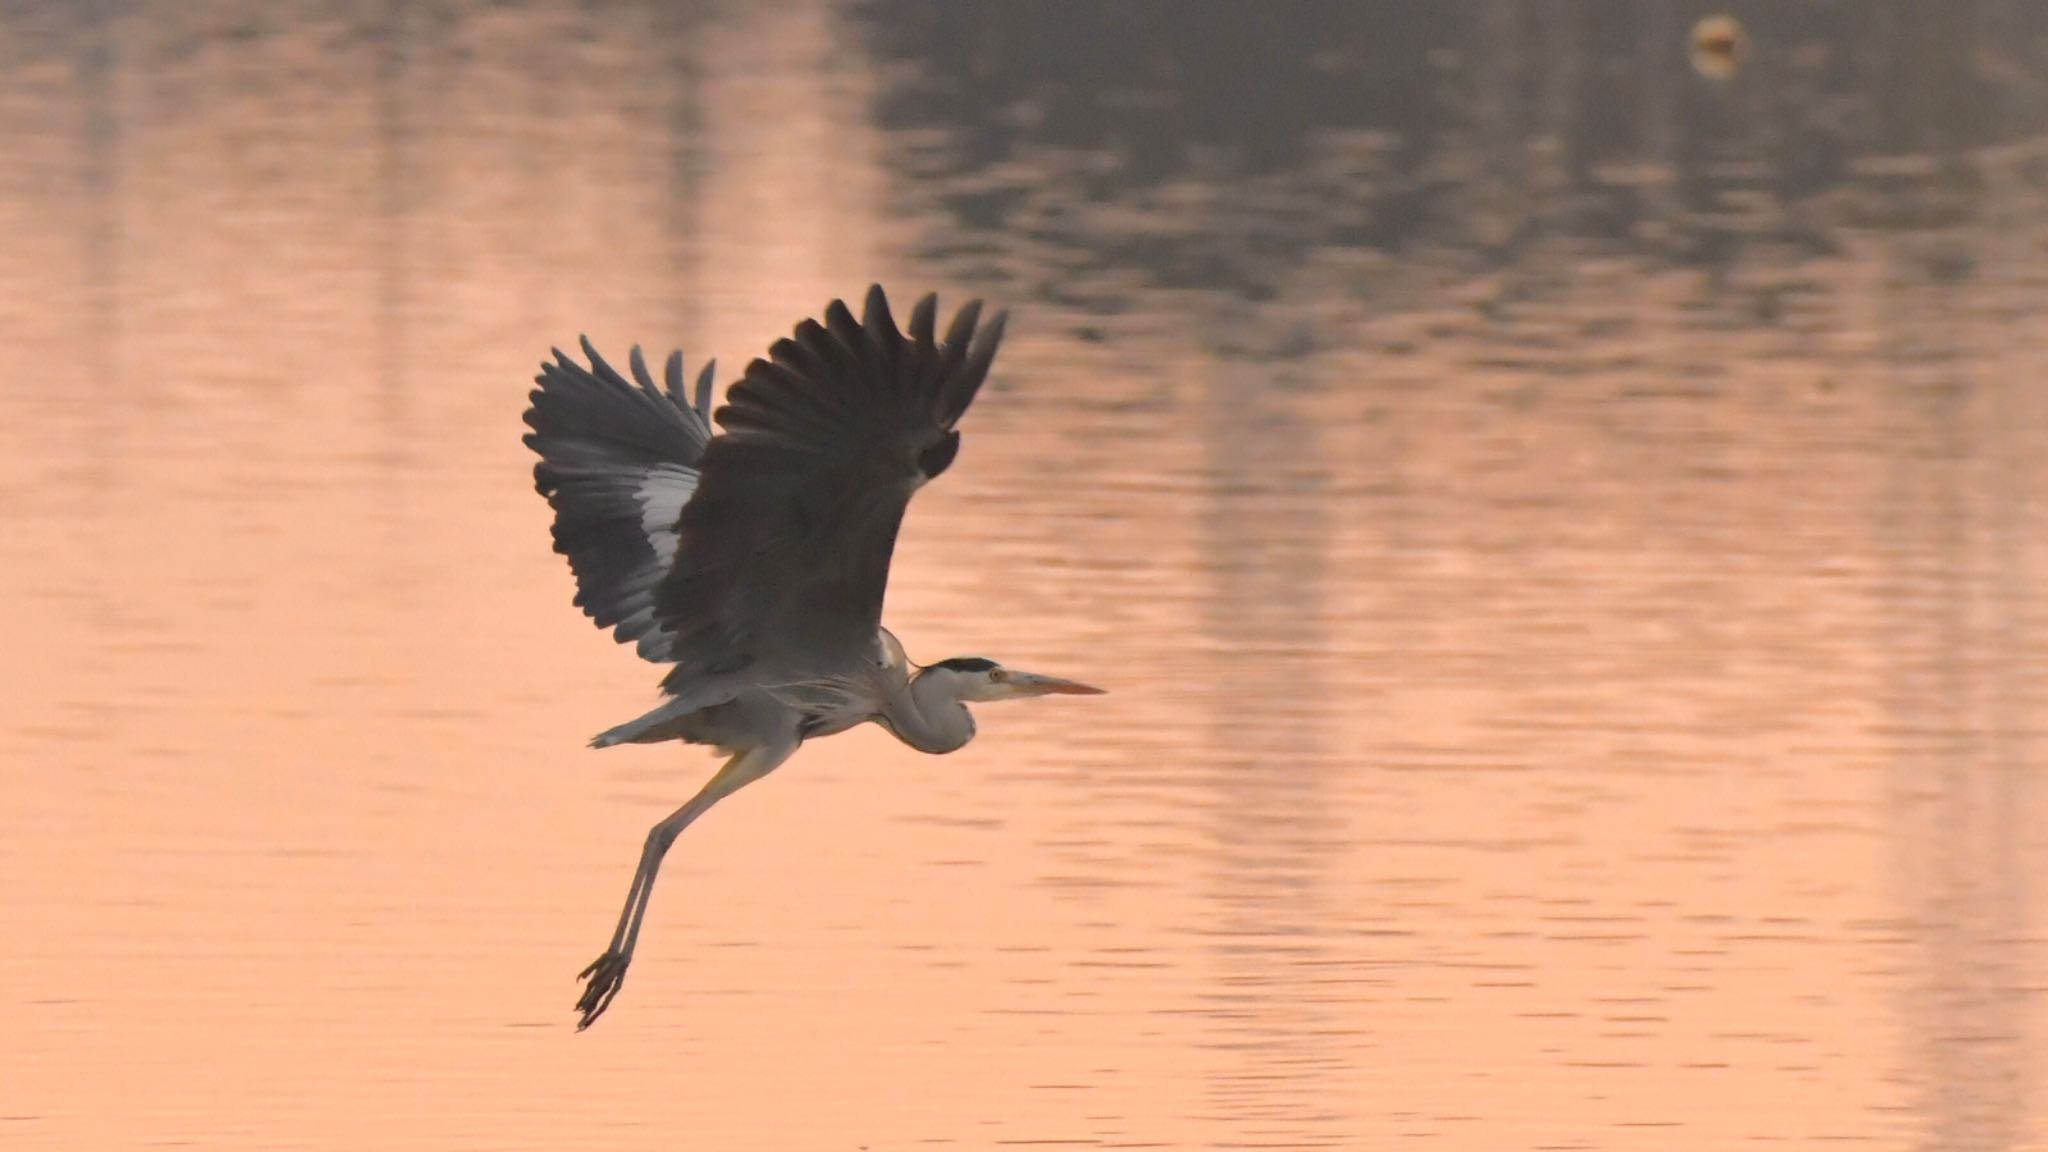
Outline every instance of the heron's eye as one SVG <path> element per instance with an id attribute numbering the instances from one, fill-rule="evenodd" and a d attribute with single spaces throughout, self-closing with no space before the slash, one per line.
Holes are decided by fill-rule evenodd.
<path id="1" fill-rule="evenodd" d="M 1004 677 L 1004 672 L 1000 669 L 991 669 L 987 675 L 989 682 L 1000 682 Z"/>

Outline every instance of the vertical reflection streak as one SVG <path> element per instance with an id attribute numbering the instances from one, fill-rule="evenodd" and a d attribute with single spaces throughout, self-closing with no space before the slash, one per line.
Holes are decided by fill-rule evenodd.
<path id="1" fill-rule="evenodd" d="M 2021 541 L 2026 539 L 2024 444 L 2013 435 L 2027 424 L 2012 420 L 2023 375 L 1987 372 L 1979 350 L 2026 338 L 1985 318 L 1993 313 L 1978 296 L 1987 268 L 1958 285 L 1927 281 L 1926 267 L 1976 267 L 1991 255 L 1980 251 L 1958 266 L 1946 245 L 1966 243 L 1974 231 L 1954 227 L 1881 245 L 1889 271 L 1880 290 L 1884 387 L 1899 419 L 1889 492 L 1877 515 L 1893 567 L 1885 612 L 1892 633 L 1881 646 L 1895 655 L 1885 702 L 1902 737 L 1889 782 L 1901 919 L 1918 953 L 1913 981 L 1901 991 L 1921 1148 L 2014 1148 L 2029 1131 L 2038 1040 L 2027 993 L 2035 869 L 2043 856 L 2029 730 L 2042 701 L 2030 693 L 2023 662 L 2010 657 L 2030 639 Z M 1904 200 L 1956 208 L 1947 171 L 1906 189 Z"/>
<path id="2" fill-rule="evenodd" d="M 125 14 L 124 0 L 87 0 L 79 6 L 84 27 L 84 46 L 77 56 L 78 87 L 85 105 L 81 119 L 81 193 L 91 209 L 84 250 L 91 330 L 80 344 L 97 381 L 112 384 L 120 370 L 122 242 L 122 175 L 120 161 L 122 142 L 118 105 L 122 58 L 119 45 Z"/>
<path id="3" fill-rule="evenodd" d="M 1314 974 L 1330 959 L 1324 871 L 1339 837 L 1330 805 L 1328 730 L 1332 703 L 1324 669 L 1329 542 L 1334 531 L 1327 470 L 1313 420 L 1293 411 L 1293 397 L 1316 388 L 1313 364 L 1275 355 L 1265 335 L 1275 310 L 1225 298 L 1210 305 L 1203 330 L 1213 335 L 1198 408 L 1209 486 L 1201 521 L 1203 568 L 1208 583 L 1201 623 L 1218 656 L 1207 674 L 1212 809 L 1215 988 L 1210 994 L 1215 1049 L 1236 1054 L 1238 1066 L 1213 1071 L 1210 1090 L 1220 1120 L 1238 1127 L 1248 1142 L 1349 1139 L 1341 1078 L 1342 1056 L 1326 1049 L 1334 1023 L 1316 998 Z"/>

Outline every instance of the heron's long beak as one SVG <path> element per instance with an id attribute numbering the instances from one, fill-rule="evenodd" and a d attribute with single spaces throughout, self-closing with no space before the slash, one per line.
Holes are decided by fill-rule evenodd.
<path id="1" fill-rule="evenodd" d="M 1012 671 L 1007 681 L 1018 696 L 1031 696 L 1051 694 L 1087 695 L 1105 694 L 1105 690 L 1072 680 L 1023 672 Z"/>

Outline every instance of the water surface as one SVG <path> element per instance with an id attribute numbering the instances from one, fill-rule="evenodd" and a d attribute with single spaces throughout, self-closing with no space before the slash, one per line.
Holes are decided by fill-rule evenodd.
<path id="1" fill-rule="evenodd" d="M 2045 1148 L 2048 645 L 2048 11 L 2032 5 L 1738 5 L 1753 52 L 1724 83 L 1686 65 L 1690 3 L 1227 6 L 531 3 L 15 3 L 0 10 L 0 326 L 12 363 L 0 381 L 0 785 L 0 1147 L 71 1149 L 1198 1147 L 1714 1149 L 1843 1141 L 1884 1148 Z M 822 743 L 691 830 L 671 858 L 631 981 L 599 1027 L 573 1035 L 574 976 L 608 935 L 642 834 L 711 768 L 694 749 L 583 750 L 586 736 L 645 708 L 659 675 L 581 620 L 518 441 L 526 382 L 551 344 L 678 346 L 737 365 L 802 316 L 873 281 L 1011 305 L 1012 333 L 946 480 L 920 494 L 898 553 L 888 618 L 918 658 L 975 653 L 1111 686 L 1112 696 L 987 708 L 966 752 L 922 758 L 871 729 Z"/>

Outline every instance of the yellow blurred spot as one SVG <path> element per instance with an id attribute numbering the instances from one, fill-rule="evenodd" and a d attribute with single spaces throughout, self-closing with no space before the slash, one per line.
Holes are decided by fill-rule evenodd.
<path id="1" fill-rule="evenodd" d="M 1691 61 L 1701 75 L 1715 79 L 1727 79 L 1740 68 L 1747 50 L 1747 37 L 1740 23 L 1729 15 L 1712 15 L 1702 19 L 1693 27 L 1691 35 Z"/>

